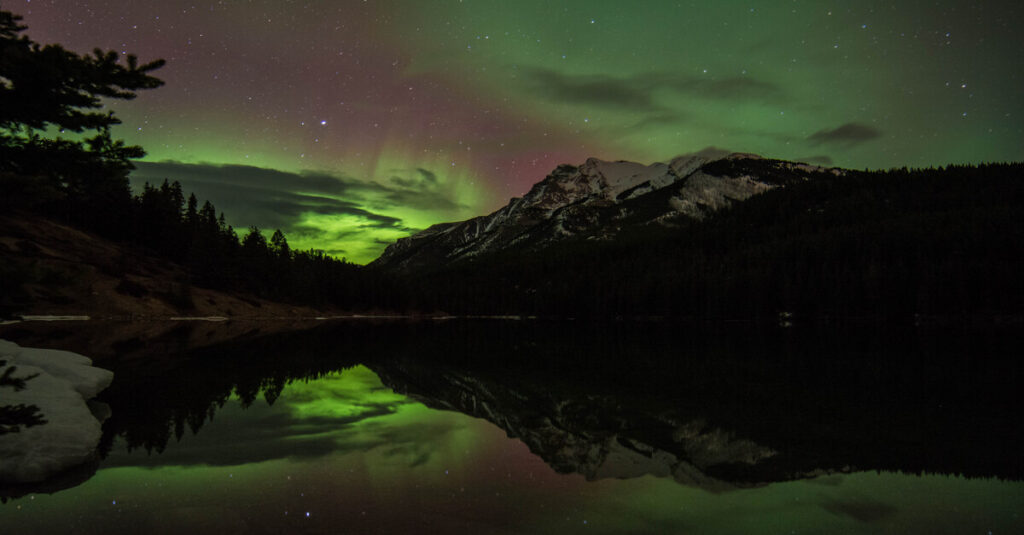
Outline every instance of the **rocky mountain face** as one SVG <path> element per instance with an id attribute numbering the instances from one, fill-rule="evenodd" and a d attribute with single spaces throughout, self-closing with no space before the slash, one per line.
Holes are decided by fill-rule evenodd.
<path id="1" fill-rule="evenodd" d="M 371 265 L 398 271 L 433 267 L 502 250 L 540 248 L 568 239 L 608 240 L 628 229 L 652 225 L 672 226 L 685 219 L 702 219 L 710 213 L 774 188 L 825 173 L 843 173 L 838 169 L 827 169 L 806 164 L 766 159 L 752 154 L 704 151 L 678 157 L 669 162 L 646 165 L 625 161 L 606 162 L 592 157 L 580 166 L 561 164 L 521 198 L 514 198 L 504 207 L 488 215 L 460 222 L 438 224 L 389 246 Z"/>

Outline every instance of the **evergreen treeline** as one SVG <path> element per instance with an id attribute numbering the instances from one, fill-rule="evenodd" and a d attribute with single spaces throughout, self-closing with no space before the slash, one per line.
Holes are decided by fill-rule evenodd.
<path id="1" fill-rule="evenodd" d="M 103 110 L 103 99 L 133 99 L 137 90 L 159 88 L 164 83 L 150 74 L 164 64 L 163 59 L 140 65 L 136 57 L 111 51 L 95 50 L 92 55 L 79 55 L 56 45 L 41 45 L 22 35 L 21 17 L 7 11 L 0 11 L 0 122 L 0 208 L 35 211 L 117 241 L 126 242 L 187 268 L 188 280 L 178 281 L 174 304 L 182 308 L 190 307 L 189 284 L 216 289 L 250 292 L 261 297 L 293 303 L 351 308 L 398 307 L 389 277 L 364 271 L 358 266 L 328 256 L 319 251 L 292 251 L 279 229 L 268 240 L 255 226 L 241 239 L 208 201 L 201 206 L 193 195 L 186 199 L 179 183 L 165 183 L 158 187 L 148 185 L 137 195 L 132 194 L 127 176 L 134 167 L 130 159 L 145 156 L 143 149 L 111 138 L 110 127 L 121 122 L 112 112 Z M 146 290 L 125 280 L 118 291 L 139 295 Z M 4 276 L 16 279 L 18 274 L 6 271 Z"/>
<path id="2" fill-rule="evenodd" d="M 457 313 L 599 316 L 663 315 L 708 318 L 774 318 L 782 312 L 808 316 L 871 316 L 908 317 L 912 315 L 1019 314 L 1024 308 L 1024 225 L 1020 211 L 1024 203 L 1024 163 L 858 173 L 796 182 L 751 198 L 702 221 L 691 221 L 679 229 L 641 228 L 610 243 L 568 242 L 530 253 L 507 252 L 418 277 L 420 309 L 438 308 Z"/>
<path id="3" fill-rule="evenodd" d="M 291 249 L 284 234 L 277 229 L 268 240 L 257 226 L 252 226 L 242 239 L 208 200 L 201 205 L 193 193 L 186 199 L 179 183 L 165 181 L 159 188 L 146 183 L 141 193 L 133 197 L 130 224 L 126 224 L 123 238 L 139 248 L 149 248 L 154 253 L 187 268 L 192 284 L 209 288 L 248 292 L 268 299 L 301 304 L 358 308 L 395 307 L 393 284 L 385 276 L 369 272 L 360 266 L 331 257 L 318 250 L 296 251 Z"/>

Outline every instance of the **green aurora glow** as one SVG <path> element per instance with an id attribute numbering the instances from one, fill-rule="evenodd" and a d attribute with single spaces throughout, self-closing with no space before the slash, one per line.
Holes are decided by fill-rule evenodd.
<path id="1" fill-rule="evenodd" d="M 150 152 L 135 181 L 175 179 L 224 210 L 234 226 L 282 227 L 296 248 L 316 247 L 361 263 L 373 259 L 388 242 L 434 223 L 487 213 L 526 191 L 558 163 L 578 163 L 589 156 L 650 162 L 712 146 L 856 169 L 1024 160 L 1024 101 L 1019 97 L 1024 60 L 1017 32 L 1024 20 L 1017 2 L 782 2 L 769 5 L 734 2 L 463 1 L 309 2 L 302 5 L 266 0 L 243 4 L 145 0 L 133 3 L 14 1 L 4 6 L 25 16 L 32 38 L 88 51 L 97 46 L 168 59 L 168 66 L 159 72 L 168 86 L 116 107 L 125 124 L 115 132 Z M 294 177 L 255 188 L 237 184 L 227 191 L 224 165 L 272 169 Z M 304 188 L 303 173 L 323 174 L 349 186 L 335 192 Z M 294 206 L 282 210 L 274 204 L 280 195 L 291 195 Z M 334 213 L 326 199 L 346 204 Z"/>

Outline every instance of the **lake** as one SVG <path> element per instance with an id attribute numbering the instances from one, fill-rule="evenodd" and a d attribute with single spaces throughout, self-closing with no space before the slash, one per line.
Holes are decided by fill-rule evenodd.
<path id="1" fill-rule="evenodd" d="M 1024 533 L 1024 431 L 1021 424 L 1022 337 L 1015 329 L 933 328 L 877 326 L 784 329 L 743 324 L 689 325 L 634 322 L 580 323 L 570 322 L 460 320 L 440 322 L 332 322 L 304 331 L 273 333 L 257 327 L 218 341 L 207 333 L 227 326 L 182 325 L 110 341 L 98 333 L 119 331 L 99 324 L 62 325 L 47 333 L 13 325 L 0 334 L 23 345 L 60 346 L 88 354 L 116 374 L 114 384 L 99 398 L 110 406 L 99 462 L 39 488 L 7 489 L 0 516 L 5 533 L 411 533 Z"/>

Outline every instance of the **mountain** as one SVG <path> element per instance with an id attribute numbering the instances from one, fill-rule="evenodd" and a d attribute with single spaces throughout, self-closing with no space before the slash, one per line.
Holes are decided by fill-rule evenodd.
<path id="1" fill-rule="evenodd" d="M 1002 163 L 877 171 L 827 169 L 744 154 L 712 155 L 702 153 L 651 166 L 591 160 L 578 167 L 562 165 L 525 195 L 489 216 L 433 227 L 391 246 L 375 264 L 406 281 L 416 308 L 454 314 L 571 317 L 676 317 L 777 322 L 780 315 L 808 322 L 855 317 L 927 322 L 966 316 L 1020 318 L 1024 296 L 1024 224 L 1024 163 Z"/>
<path id="2" fill-rule="evenodd" d="M 513 198 L 507 205 L 490 214 L 459 222 L 438 224 L 389 246 L 371 265 L 395 271 L 406 271 L 439 266 L 489 253 L 506 250 L 539 248 L 568 239 L 609 240 L 624 231 L 654 225 L 671 227 L 686 219 L 702 219 L 710 213 L 768 190 L 825 174 L 839 175 L 846 171 L 778 160 L 766 159 L 756 155 L 708 150 L 678 157 L 667 163 L 642 164 L 625 161 L 607 161 L 591 158 L 579 166 L 561 164 L 522 197 Z"/>

